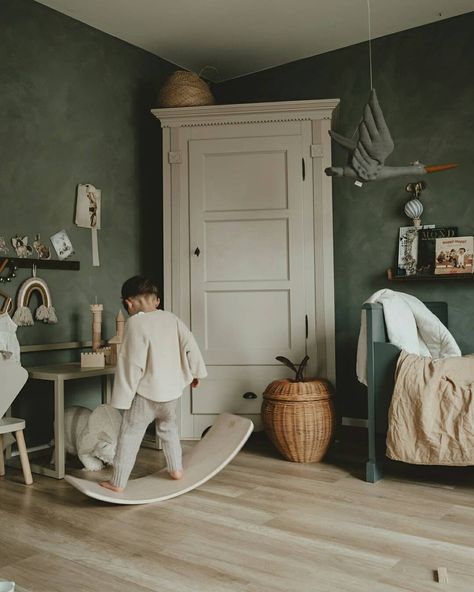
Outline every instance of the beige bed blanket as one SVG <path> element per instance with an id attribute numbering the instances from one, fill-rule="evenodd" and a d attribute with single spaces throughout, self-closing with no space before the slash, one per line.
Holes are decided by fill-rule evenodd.
<path id="1" fill-rule="evenodd" d="M 387 435 L 387 456 L 392 459 L 416 464 L 437 465 L 455 465 L 459 466 L 474 465 L 474 355 L 433 360 L 432 358 L 422 357 L 402 351 L 397 362 L 395 387 L 389 411 L 389 427 Z"/>

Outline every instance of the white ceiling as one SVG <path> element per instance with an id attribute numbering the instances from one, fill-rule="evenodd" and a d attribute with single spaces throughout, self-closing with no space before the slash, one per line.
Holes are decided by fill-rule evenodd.
<path id="1" fill-rule="evenodd" d="M 218 73 L 206 72 L 207 77 L 216 81 L 224 80 L 365 41 L 368 37 L 367 0 L 36 0 L 41 3 L 91 26 L 146 50 L 182 67 L 198 72 L 206 65 L 216 66 Z M 378 37 L 472 11 L 474 7 L 473 0 L 371 0 L 372 37 Z"/>

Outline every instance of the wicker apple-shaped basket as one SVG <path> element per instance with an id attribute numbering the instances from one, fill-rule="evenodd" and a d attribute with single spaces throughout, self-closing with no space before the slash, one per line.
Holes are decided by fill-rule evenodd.
<path id="1" fill-rule="evenodd" d="M 288 460 L 300 463 L 316 462 L 322 460 L 328 449 L 333 438 L 335 426 L 335 413 L 333 404 L 331 399 L 333 391 L 331 385 L 328 380 L 321 378 L 303 379 L 304 368 L 309 358 L 306 356 L 298 367 L 287 359 L 279 356 L 277 359 L 292 368 L 296 373 L 295 379 L 288 379 L 276 380 L 268 385 L 263 395 L 262 414 L 262 421 L 267 435 L 282 455 Z"/>

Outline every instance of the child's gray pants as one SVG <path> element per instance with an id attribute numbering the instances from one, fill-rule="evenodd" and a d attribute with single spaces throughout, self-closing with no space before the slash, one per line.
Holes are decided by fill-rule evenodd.
<path id="1" fill-rule="evenodd" d="M 114 460 L 114 468 L 111 483 L 116 486 L 122 488 L 126 486 L 143 438 L 148 425 L 156 419 L 157 433 L 162 443 L 168 471 L 182 470 L 182 453 L 176 419 L 176 407 L 179 399 L 161 403 L 149 400 L 137 394 L 134 398 L 131 407 L 124 412 Z"/>

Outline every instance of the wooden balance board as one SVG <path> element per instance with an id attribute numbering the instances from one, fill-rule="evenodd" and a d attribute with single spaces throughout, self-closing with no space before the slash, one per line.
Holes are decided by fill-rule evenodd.
<path id="1" fill-rule="evenodd" d="M 219 415 L 216 421 L 203 438 L 183 455 L 184 478 L 177 481 L 171 479 L 165 469 L 147 476 L 129 481 L 124 492 L 116 493 L 102 487 L 96 482 L 67 475 L 64 479 L 78 490 L 87 496 L 98 500 L 115 504 L 145 504 L 159 502 L 181 495 L 198 487 L 210 479 L 225 467 L 238 453 L 248 439 L 254 428 L 252 421 L 246 418 L 231 414 L 226 413 Z"/>

